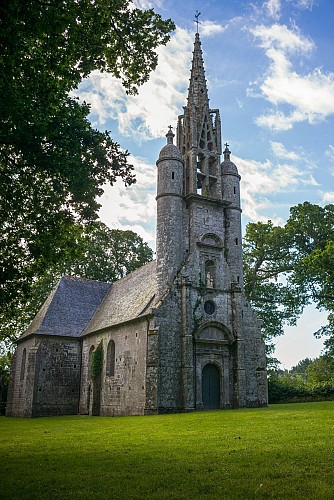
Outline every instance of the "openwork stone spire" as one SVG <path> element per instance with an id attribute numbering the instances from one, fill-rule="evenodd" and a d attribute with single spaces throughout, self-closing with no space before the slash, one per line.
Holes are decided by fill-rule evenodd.
<path id="1" fill-rule="evenodd" d="M 184 108 L 184 114 L 179 117 L 177 135 L 177 144 L 181 152 L 185 164 L 184 195 L 198 194 L 217 199 L 222 197 L 221 188 L 220 169 L 219 171 L 221 148 L 221 129 L 219 113 L 218 109 L 210 109 L 204 67 L 202 51 L 199 33 L 195 34 L 195 39 L 187 104 Z"/>
<path id="2" fill-rule="evenodd" d="M 188 107 L 194 104 L 200 108 L 206 107 L 209 108 L 209 102 L 206 83 L 204 67 L 200 38 L 199 37 L 199 33 L 196 33 L 195 38 L 193 57 L 189 90 L 188 97 Z"/>

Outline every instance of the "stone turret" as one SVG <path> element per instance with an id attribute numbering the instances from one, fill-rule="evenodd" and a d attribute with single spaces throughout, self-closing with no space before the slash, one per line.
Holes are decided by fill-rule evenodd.
<path id="1" fill-rule="evenodd" d="M 233 283 L 234 282 L 243 288 L 242 244 L 241 220 L 240 193 L 240 176 L 237 168 L 230 158 L 231 152 L 227 143 L 225 143 L 224 160 L 221 165 L 222 185 L 222 192 L 223 200 L 228 202 L 228 206 L 225 210 L 225 246 L 228 250 L 226 253 L 227 257 L 227 261 L 231 270 Z"/>
<path id="2" fill-rule="evenodd" d="M 157 280 L 158 294 L 162 294 L 174 278 L 180 266 L 183 259 L 183 198 L 182 194 L 183 180 L 183 163 L 179 149 L 173 143 L 174 134 L 171 127 L 166 135 L 167 139 L 167 143 L 162 149 L 156 163 L 158 171 L 157 188 L 157 247 L 156 251 L 157 257 Z"/>

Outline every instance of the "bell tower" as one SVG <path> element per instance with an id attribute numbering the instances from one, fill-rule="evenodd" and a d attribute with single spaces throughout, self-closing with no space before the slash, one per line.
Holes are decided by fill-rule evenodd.
<path id="1" fill-rule="evenodd" d="M 187 104 L 184 108 L 184 114 L 178 117 L 177 144 L 185 164 L 184 188 L 184 195 L 200 194 L 220 200 L 222 199 L 221 186 L 220 166 L 221 144 L 221 123 L 218 109 L 210 109 L 200 39 L 196 32 L 189 89 L 188 93 Z"/>
<path id="2" fill-rule="evenodd" d="M 159 355 L 159 407 L 170 410 L 191 411 L 197 409 L 227 408 L 249 406 L 261 406 L 267 404 L 264 346 L 262 341 L 259 322 L 246 302 L 243 283 L 240 190 L 240 177 L 237 167 L 231 160 L 231 152 L 226 142 L 222 164 L 221 125 L 219 110 L 210 108 L 200 37 L 196 32 L 187 101 L 178 120 L 175 146 L 172 129 L 167 134 L 167 143 L 161 151 L 157 164 L 158 178 L 157 201 L 157 291 L 162 303 L 157 320 Z"/>

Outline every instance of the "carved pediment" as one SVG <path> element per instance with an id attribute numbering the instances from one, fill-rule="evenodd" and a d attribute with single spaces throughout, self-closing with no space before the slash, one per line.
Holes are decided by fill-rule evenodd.
<path id="1" fill-rule="evenodd" d="M 235 338 L 231 331 L 225 326 L 217 322 L 211 322 L 201 326 L 201 328 L 197 331 L 195 336 L 197 342 L 206 343 L 226 344 L 230 344 L 234 342 Z"/>
<path id="2" fill-rule="evenodd" d="M 221 249 L 223 248 L 223 244 L 221 239 L 216 235 L 212 233 L 208 233 L 203 235 L 198 243 L 198 245 L 212 248 Z"/>

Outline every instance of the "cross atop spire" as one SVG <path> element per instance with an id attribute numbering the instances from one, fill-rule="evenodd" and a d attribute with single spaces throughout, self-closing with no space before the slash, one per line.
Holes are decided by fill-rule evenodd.
<path id="1" fill-rule="evenodd" d="M 199 20 L 198 19 L 201 14 L 202 13 L 197 10 L 196 11 L 195 18 L 194 22 L 197 24 L 197 34 L 199 31 L 199 24 L 201 24 Z"/>

